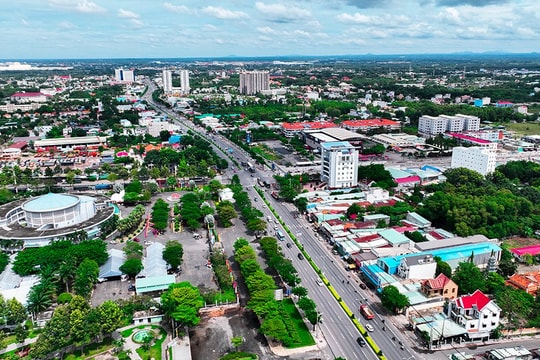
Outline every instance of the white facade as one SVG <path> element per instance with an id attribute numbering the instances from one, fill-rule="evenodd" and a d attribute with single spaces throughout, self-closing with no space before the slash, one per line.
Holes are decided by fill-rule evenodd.
<path id="1" fill-rule="evenodd" d="M 406 279 L 426 279 L 435 277 L 437 263 L 436 262 L 431 255 L 420 255 L 416 256 L 412 256 L 404 257 L 398 267 L 397 273 L 401 278 Z"/>
<path id="2" fill-rule="evenodd" d="M 451 116 L 449 115 L 441 115 L 436 117 L 425 115 L 420 117 L 419 121 L 418 130 L 420 134 L 431 136 L 447 132 L 477 131 L 480 129 L 480 118 L 474 116 L 459 114 Z"/>
<path id="3" fill-rule="evenodd" d="M 477 172 L 485 176 L 486 175 L 493 172 L 496 166 L 496 152 L 489 148 L 475 147 L 455 147 L 453 150 L 451 164 L 451 168 L 456 168 L 463 167 Z"/>
<path id="4" fill-rule="evenodd" d="M 165 70 L 165 68 L 162 72 L 162 77 L 163 89 L 164 93 L 168 93 L 172 92 L 173 89 L 172 84 L 172 71 L 170 70 Z"/>
<path id="5" fill-rule="evenodd" d="M 190 93 L 189 73 L 189 71 L 187 70 L 180 70 L 180 90 L 182 94 L 186 94 L 186 95 Z"/>
<path id="6" fill-rule="evenodd" d="M 133 70 L 126 70 L 122 68 L 118 69 L 115 69 L 115 80 L 118 82 L 134 82 L 135 79 Z"/>
<path id="7" fill-rule="evenodd" d="M 240 88 L 239 86 L 240 93 L 248 95 L 253 95 L 264 90 L 269 90 L 269 71 L 251 71 L 249 72 L 244 72 L 240 73 Z"/>
<path id="8" fill-rule="evenodd" d="M 321 145 L 322 154 L 321 155 L 321 181 L 327 182 L 329 188 L 347 188 L 356 187 L 358 183 L 358 150 L 348 142 L 326 142 Z"/>

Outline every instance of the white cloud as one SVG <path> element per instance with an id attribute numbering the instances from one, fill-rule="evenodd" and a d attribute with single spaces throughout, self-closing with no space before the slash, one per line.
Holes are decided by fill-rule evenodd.
<path id="1" fill-rule="evenodd" d="M 282 4 L 265 4 L 261 2 L 257 2 L 255 5 L 256 9 L 260 12 L 267 18 L 270 20 L 280 22 L 287 22 L 297 20 L 304 20 L 312 16 L 309 10 L 293 6 L 286 5 Z"/>
<path id="2" fill-rule="evenodd" d="M 358 13 L 352 14 L 342 13 L 337 16 L 338 21 L 345 23 L 364 24 L 373 24 L 373 18 L 370 16 L 365 15 Z"/>
<path id="3" fill-rule="evenodd" d="M 72 23 L 68 21 L 60 21 L 62 22 L 58 23 L 58 27 L 64 29 L 74 29 L 78 27 Z"/>
<path id="4" fill-rule="evenodd" d="M 261 33 L 266 34 L 276 34 L 276 31 L 272 28 L 267 26 L 265 27 L 258 27 L 256 30 Z"/>
<path id="5" fill-rule="evenodd" d="M 64 9 L 69 11 L 73 11 L 83 13 L 105 13 L 106 9 L 102 7 L 91 1 L 85 0 L 79 0 L 75 1 L 71 0 L 48 0 L 48 4 L 52 7 Z"/>
<path id="6" fill-rule="evenodd" d="M 127 10 L 125 10 L 121 8 L 121 9 L 118 10 L 118 17 L 122 18 L 133 19 L 138 19 L 140 16 L 137 14 L 131 11 Z"/>
<path id="7" fill-rule="evenodd" d="M 209 6 L 205 8 L 202 11 L 208 15 L 216 17 L 216 18 L 230 20 L 235 19 L 248 18 L 249 16 L 245 13 L 241 11 L 234 11 L 230 10 L 220 7 Z"/>
<path id="8" fill-rule="evenodd" d="M 463 22 L 462 17 L 458 9 L 454 8 L 446 8 L 441 12 L 440 12 L 438 17 L 443 20 L 450 23 L 457 24 L 462 24 Z"/>
<path id="9" fill-rule="evenodd" d="M 129 21 L 132 26 L 136 28 L 139 28 L 144 26 L 144 24 L 141 20 L 136 18 L 133 18 L 129 20 Z"/>
<path id="10" fill-rule="evenodd" d="M 165 2 L 164 4 L 163 2 L 163 7 L 168 10 L 177 13 L 190 13 L 192 12 L 187 6 L 183 5 L 175 5 L 171 3 L 167 2 Z"/>

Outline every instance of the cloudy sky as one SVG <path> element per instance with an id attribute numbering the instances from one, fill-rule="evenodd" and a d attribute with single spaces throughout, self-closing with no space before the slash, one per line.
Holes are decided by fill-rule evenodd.
<path id="1" fill-rule="evenodd" d="M 378 54 L 409 54 L 500 51 L 511 52 L 525 52 L 540 51 L 540 0 L 252 0 L 18 0 L 14 1 L 2 0 L 0 6 L 0 59 L 156 57 L 160 58 L 193 57 L 307 55 Z"/>

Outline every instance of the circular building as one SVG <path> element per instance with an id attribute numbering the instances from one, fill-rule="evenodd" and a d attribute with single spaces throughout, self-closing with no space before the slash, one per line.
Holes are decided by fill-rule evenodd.
<path id="1" fill-rule="evenodd" d="M 50 193 L 27 200 L 21 200 L 0 206 L 0 239 L 23 240 L 26 246 L 39 246 L 47 244 L 52 240 L 62 238 L 78 231 L 86 231 L 90 238 L 97 236 L 103 222 L 113 216 L 114 210 L 110 203 L 109 199 L 103 196 L 99 196 L 80 194 L 59 194 Z"/>

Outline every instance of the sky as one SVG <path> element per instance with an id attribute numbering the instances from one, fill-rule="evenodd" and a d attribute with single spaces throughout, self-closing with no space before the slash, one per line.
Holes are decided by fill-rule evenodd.
<path id="1" fill-rule="evenodd" d="M 464 52 L 500 52 L 523 53 L 540 51 L 540 0 L 252 0 L 15 0 L 0 0 L 0 59 L 163 58 L 250 56 L 404 54 L 434 54 Z"/>

